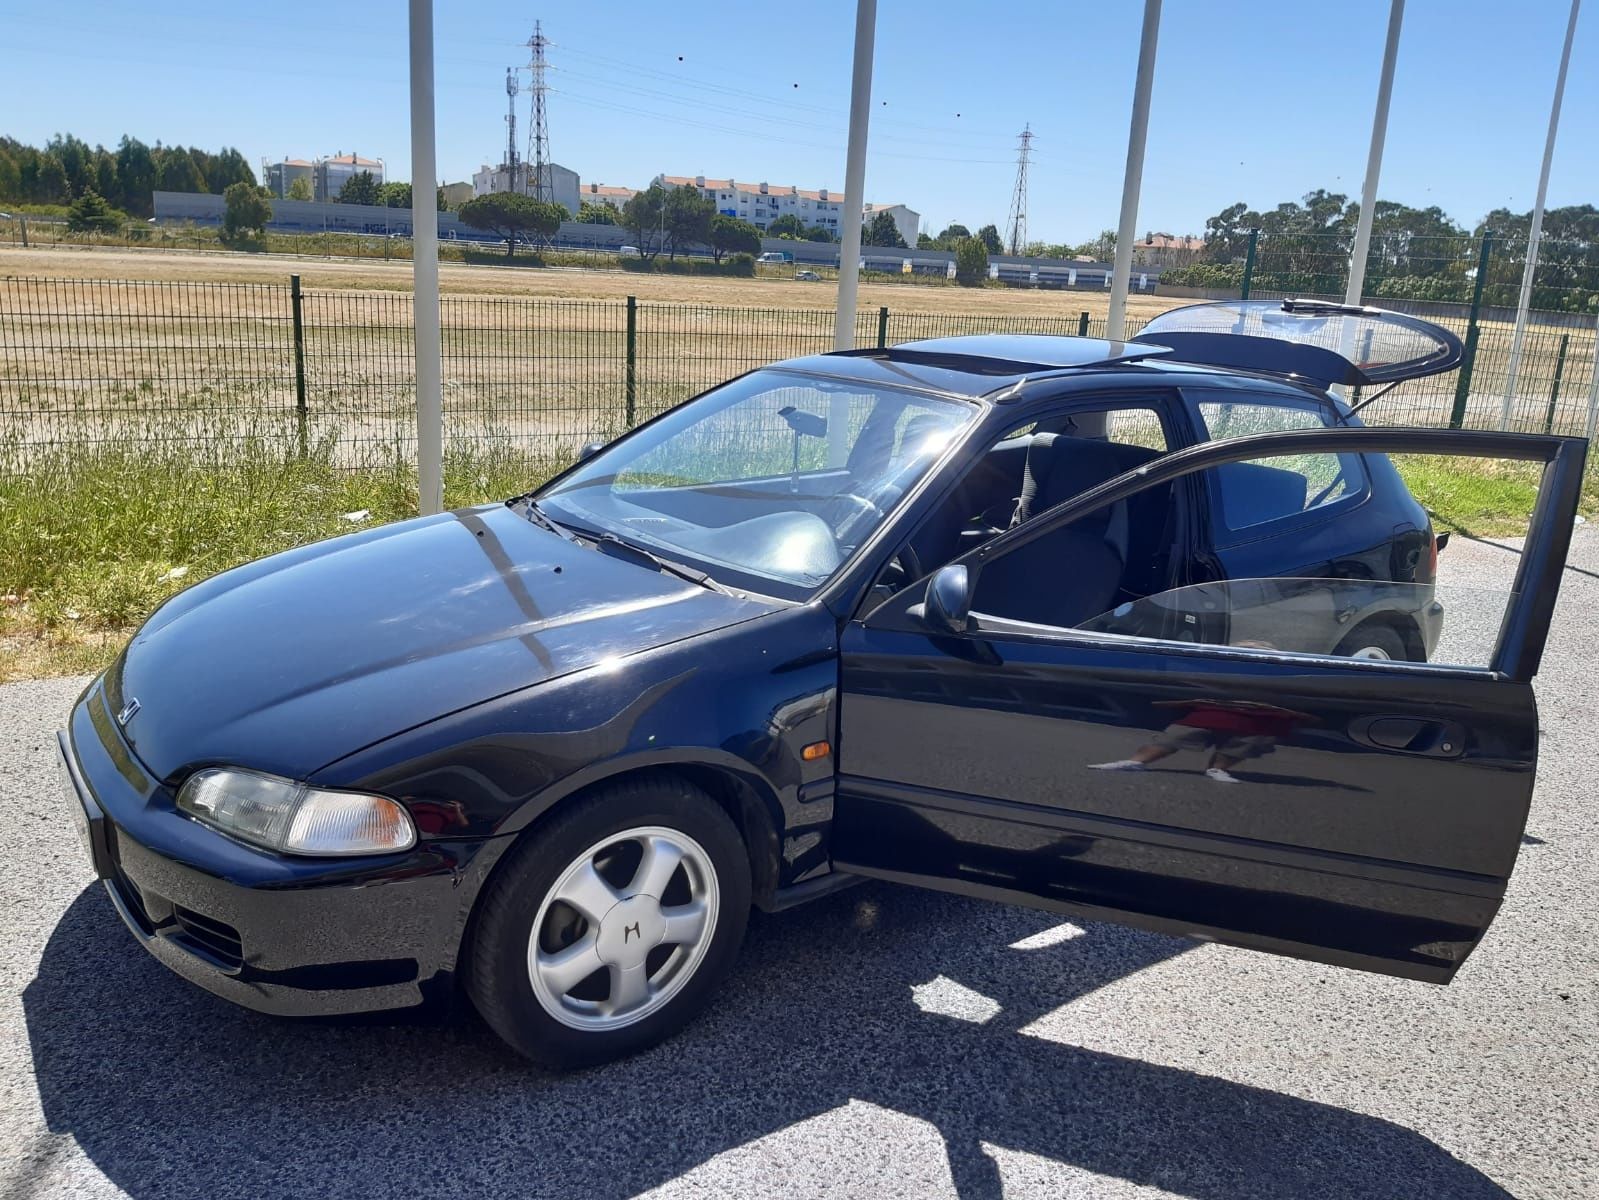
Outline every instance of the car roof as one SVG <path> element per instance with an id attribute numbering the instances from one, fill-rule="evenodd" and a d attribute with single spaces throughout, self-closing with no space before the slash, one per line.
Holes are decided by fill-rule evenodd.
<path id="1" fill-rule="evenodd" d="M 1150 344 L 1056 335 L 963 335 L 904 343 L 889 347 L 861 349 L 797 357 L 771 364 L 772 368 L 884 386 L 908 387 L 966 399 L 1002 402 L 1021 398 L 1022 384 L 1078 378 L 1103 383 L 1113 376 L 1150 382 L 1155 375 L 1167 386 L 1179 382 L 1174 376 L 1198 377 L 1211 386 L 1236 386 L 1269 391 L 1291 397 L 1317 393 L 1279 378 L 1231 368 L 1172 361 L 1169 348 Z"/>

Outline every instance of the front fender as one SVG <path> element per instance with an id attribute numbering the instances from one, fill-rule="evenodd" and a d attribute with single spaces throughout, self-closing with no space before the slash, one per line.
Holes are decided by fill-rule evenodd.
<path id="1" fill-rule="evenodd" d="M 425 839 L 483 838 L 512 840 L 565 798 L 610 778 L 644 769 L 675 767 L 717 771 L 750 787 L 766 804 L 783 851 L 779 885 L 804 877 L 829 861 L 826 831 L 832 817 L 833 756 L 806 762 L 801 748 L 837 737 L 837 623 L 820 605 L 806 605 L 584 670 L 440 718 L 343 759 L 318 772 L 313 782 L 325 786 L 375 790 L 405 802 Z"/>

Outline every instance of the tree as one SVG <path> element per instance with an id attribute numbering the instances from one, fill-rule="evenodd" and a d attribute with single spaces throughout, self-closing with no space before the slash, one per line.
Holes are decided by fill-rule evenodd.
<path id="1" fill-rule="evenodd" d="M 604 202 L 582 201 L 576 219 L 579 223 L 593 225 L 617 225 L 619 214 L 613 206 Z"/>
<path id="2" fill-rule="evenodd" d="M 939 234 L 936 241 L 941 244 L 939 248 L 948 250 L 953 249 L 959 241 L 972 236 L 970 230 L 962 224 L 952 223 Z"/>
<path id="3" fill-rule="evenodd" d="M 767 236 L 775 238 L 786 238 L 792 240 L 804 240 L 806 231 L 804 224 L 796 214 L 786 212 L 768 224 L 766 231 Z"/>
<path id="4" fill-rule="evenodd" d="M 1247 253 L 1249 231 L 1258 228 L 1261 220 L 1260 214 L 1249 209 L 1245 203 L 1239 202 L 1225 208 L 1205 221 L 1205 257 L 1212 262 L 1232 262 L 1241 258 Z"/>
<path id="5" fill-rule="evenodd" d="M 34 198 L 40 203 L 60 203 L 70 199 L 70 187 L 64 167 L 59 158 L 49 153 L 40 157 L 34 190 Z"/>
<path id="6" fill-rule="evenodd" d="M 206 191 L 205 180 L 199 168 L 187 149 L 180 147 L 162 147 L 158 145 L 154 153 L 156 175 L 155 190 L 189 193 L 202 193 Z"/>
<path id="7" fill-rule="evenodd" d="M 982 241 L 989 256 L 1004 253 L 1004 244 L 994 223 L 983 226 L 975 236 Z"/>
<path id="8" fill-rule="evenodd" d="M 818 225 L 806 229 L 803 236 L 806 241 L 821 243 L 832 243 L 837 240 L 833 231 L 825 227 Z"/>
<path id="9" fill-rule="evenodd" d="M 967 237 L 957 242 L 955 250 L 956 278 L 959 283 L 966 286 L 980 286 L 988 274 L 988 248 L 981 237 Z"/>
<path id="10" fill-rule="evenodd" d="M 1114 259 L 1117 237 L 1117 231 L 1105 228 L 1095 239 L 1082 243 L 1075 247 L 1074 253 L 1079 256 L 1087 257 L 1099 262 L 1110 262 Z"/>
<path id="11" fill-rule="evenodd" d="M 224 215 L 222 233 L 224 240 L 231 242 L 262 235 L 266 224 L 272 219 L 272 208 L 266 192 L 254 184 L 241 181 L 231 185 L 224 191 Z"/>
<path id="12" fill-rule="evenodd" d="M 101 146 L 96 149 L 94 161 L 94 179 L 93 188 L 103 198 L 110 200 L 119 195 L 119 183 L 115 158 Z"/>
<path id="13" fill-rule="evenodd" d="M 68 229 L 75 232 L 116 233 L 122 223 L 119 215 L 93 188 L 85 187 L 78 199 L 74 201 L 69 210 Z"/>
<path id="14" fill-rule="evenodd" d="M 75 196 L 95 183 L 92 151 L 86 143 L 74 136 L 57 134 L 46 145 L 45 152 L 60 161 L 66 176 L 69 195 Z"/>
<path id="15" fill-rule="evenodd" d="M 337 202 L 343 204 L 377 205 L 381 203 L 378 196 L 379 186 L 371 172 L 363 170 L 351 176 L 342 186 L 337 197 Z"/>
<path id="16" fill-rule="evenodd" d="M 116 158 L 120 193 L 117 206 L 136 216 L 147 217 L 153 214 L 153 194 L 156 178 L 154 159 L 149 147 L 137 139 L 124 135 L 119 143 Z"/>
<path id="17" fill-rule="evenodd" d="M 285 198 L 290 200 L 301 201 L 310 201 L 314 198 L 309 179 L 302 175 L 293 179 L 288 187 Z"/>
<path id="18" fill-rule="evenodd" d="M 661 185 L 652 183 L 648 189 L 637 193 L 629 199 L 622 209 L 622 224 L 629 232 L 642 257 L 648 261 L 660 252 L 667 191 Z"/>
<path id="19" fill-rule="evenodd" d="M 517 238 L 532 234 L 547 238 L 558 230 L 568 211 L 563 206 L 517 193 L 495 193 L 477 197 L 463 204 L 457 215 L 462 222 L 473 228 L 497 233 L 507 242 L 507 258 L 513 257 Z"/>
<path id="20" fill-rule="evenodd" d="M 217 155 L 206 155 L 199 150 L 190 151 L 198 159 L 204 158 L 203 170 L 206 190 L 214 194 L 224 194 L 227 187 L 237 182 L 257 183 L 254 172 L 240 151 L 232 147 L 224 147 Z"/>
<path id="21" fill-rule="evenodd" d="M 891 215 L 886 211 L 880 211 L 875 213 L 863 233 L 863 245 L 896 248 L 908 248 Z"/>
<path id="22" fill-rule="evenodd" d="M 719 263 L 726 253 L 758 255 L 761 251 L 761 232 L 752 224 L 746 221 L 721 214 L 715 214 L 710 221 L 708 241 L 715 261 Z"/>
<path id="23" fill-rule="evenodd" d="M 412 185 L 408 183 L 388 182 L 378 186 L 375 203 L 392 208 L 411 208 L 413 201 Z"/>
<path id="24" fill-rule="evenodd" d="M 690 246 L 708 244 L 711 220 L 716 214 L 715 203 L 693 186 L 685 184 L 669 192 L 665 201 L 664 222 L 668 243 L 669 258 L 673 258 L 681 250 L 686 251 Z"/>

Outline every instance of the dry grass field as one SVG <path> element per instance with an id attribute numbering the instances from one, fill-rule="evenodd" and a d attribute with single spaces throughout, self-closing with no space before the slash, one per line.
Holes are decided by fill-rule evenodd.
<path id="1" fill-rule="evenodd" d="M 405 291 L 411 286 L 409 262 L 236 253 L 84 248 L 0 249 L 0 275 L 93 280 L 203 281 L 225 283 L 285 283 L 291 274 L 301 275 L 303 287 Z M 441 291 L 457 295 L 545 297 L 573 300 L 622 300 L 630 294 L 642 301 L 735 307 L 832 310 L 837 296 L 833 284 L 783 280 L 706 278 L 599 270 L 442 264 Z M 881 306 L 915 312 L 1072 318 L 1087 310 L 1093 320 L 1104 320 L 1109 296 L 1100 292 L 1050 292 L 1016 289 L 867 284 L 859 289 L 862 310 Z M 1134 296 L 1129 299 L 1128 316 L 1144 320 L 1187 301 L 1168 297 Z"/>

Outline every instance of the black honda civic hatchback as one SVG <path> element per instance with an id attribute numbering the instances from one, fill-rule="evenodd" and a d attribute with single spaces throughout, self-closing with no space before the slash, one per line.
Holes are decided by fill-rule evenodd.
<path id="1" fill-rule="evenodd" d="M 465 993 L 510 1046 L 557 1067 L 600 1061 L 658 1042 L 702 1008 L 736 957 L 751 903 L 775 911 L 870 876 L 1439 983 L 1452 977 L 1493 920 L 1514 864 L 1534 781 L 1538 728 L 1532 692 L 1576 509 L 1586 443 L 1548 436 L 1363 427 L 1336 390 L 1380 388 L 1457 365 L 1460 343 L 1436 325 L 1379 310 L 1295 302 L 1191 306 L 1155 320 L 1134 343 L 1032 336 L 971 336 L 790 360 L 740 376 L 645 423 L 528 495 L 304 546 L 206 580 L 163 605 L 79 700 L 59 741 L 69 806 L 111 900 L 135 938 L 172 969 L 220 996 L 272 1014 L 332 1014 L 412 1006 Z M 1428 456 L 1513 459 L 1541 465 L 1542 483 L 1514 586 L 1486 616 L 1453 601 L 1428 516 L 1404 488 L 1400 468 Z"/>

